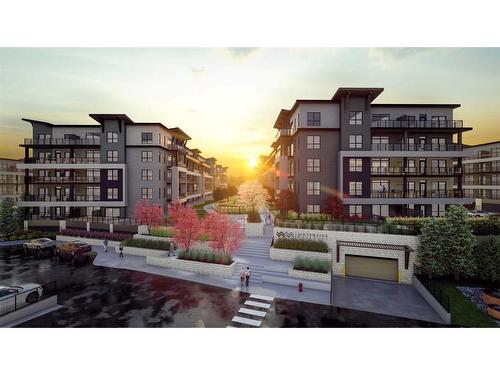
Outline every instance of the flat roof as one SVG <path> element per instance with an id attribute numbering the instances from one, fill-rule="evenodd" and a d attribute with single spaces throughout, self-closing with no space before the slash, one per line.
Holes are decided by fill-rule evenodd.
<path id="1" fill-rule="evenodd" d="M 424 104 L 426 103 L 418 104 L 404 104 L 400 103 L 396 104 L 388 104 L 384 103 L 376 104 L 375 103 L 370 105 L 373 107 L 423 107 L 444 108 L 457 108 L 461 106 L 461 104 L 442 104 L 430 103 Z"/>
<path id="2" fill-rule="evenodd" d="M 134 122 L 125 114 L 89 114 L 89 118 L 90 117 L 100 123 L 101 123 L 106 120 L 122 120 L 127 124 L 131 124 Z"/>
<path id="3" fill-rule="evenodd" d="M 277 118 L 273 127 L 274 128 L 278 129 L 285 128 L 288 126 L 290 111 L 291 110 L 281 109 L 279 114 Z"/>
<path id="4" fill-rule="evenodd" d="M 372 95 L 371 99 L 372 101 L 381 94 L 384 90 L 384 88 L 379 88 L 359 87 L 339 87 L 335 93 L 332 98 L 333 101 L 340 101 L 341 98 L 346 95 Z"/>
<path id="5" fill-rule="evenodd" d="M 56 127 L 58 126 L 63 127 L 67 126 L 72 127 L 98 127 L 101 125 L 97 124 L 55 124 L 44 121 L 31 119 L 25 118 L 23 118 L 20 120 L 28 122 L 32 124 L 34 123 L 38 123 L 43 124 L 50 127 Z"/>
<path id="6" fill-rule="evenodd" d="M 496 140 L 498 141 L 493 141 L 479 144 L 473 145 L 464 145 L 464 147 L 469 148 L 479 147 L 491 145 L 498 144 L 500 145 L 500 140 Z"/>
<path id="7" fill-rule="evenodd" d="M 175 128 L 169 128 L 168 130 L 174 134 L 177 139 L 184 140 L 191 140 L 191 136 L 190 138 L 183 130 L 178 127 L 173 127 Z"/>

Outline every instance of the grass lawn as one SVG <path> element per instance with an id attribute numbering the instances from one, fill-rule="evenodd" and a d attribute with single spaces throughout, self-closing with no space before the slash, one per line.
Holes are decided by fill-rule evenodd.
<path id="1" fill-rule="evenodd" d="M 496 323 L 488 316 L 480 311 L 475 305 L 456 288 L 458 284 L 453 281 L 447 280 L 435 280 L 436 284 L 450 297 L 450 307 L 452 315 L 452 324 L 467 327 L 496 327 Z"/>
<path id="2" fill-rule="evenodd" d="M 207 205 L 214 202 L 213 200 L 210 200 L 206 201 L 206 202 L 195 205 L 192 206 L 193 209 L 203 209 L 205 205 Z"/>

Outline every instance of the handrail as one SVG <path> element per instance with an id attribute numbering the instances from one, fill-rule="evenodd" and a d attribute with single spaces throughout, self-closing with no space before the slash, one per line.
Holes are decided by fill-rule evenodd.
<path id="1" fill-rule="evenodd" d="M 37 145 L 35 146 L 43 145 L 50 145 L 56 146 L 61 145 L 66 146 L 66 145 L 70 146 L 75 145 L 100 145 L 100 138 L 78 138 L 74 139 L 66 138 L 25 138 L 23 145 Z"/>
<path id="2" fill-rule="evenodd" d="M 377 121 L 371 121 L 371 128 L 463 128 L 463 120 L 428 120 L 424 121 L 416 120 L 381 120 Z"/>
<path id="3" fill-rule="evenodd" d="M 428 167 L 424 168 L 414 167 L 371 167 L 371 174 L 374 175 L 450 175 L 459 174 L 463 173 L 462 168 L 458 167 Z"/>
<path id="4" fill-rule="evenodd" d="M 459 144 L 450 143 L 440 144 L 435 143 L 415 144 L 393 143 L 372 143 L 372 151 L 463 151 L 463 145 Z"/>
<path id="5" fill-rule="evenodd" d="M 30 304 L 25 300 L 30 294 L 36 291 L 39 296 L 38 300 L 46 298 L 53 295 L 57 292 L 57 286 L 55 281 L 41 285 L 41 286 L 12 296 L 5 299 L 0 300 L 0 316 L 2 316 L 20 309 Z"/>

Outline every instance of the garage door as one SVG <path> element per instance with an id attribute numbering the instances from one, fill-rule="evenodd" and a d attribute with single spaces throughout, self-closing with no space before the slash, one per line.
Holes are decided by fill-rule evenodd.
<path id="1" fill-rule="evenodd" d="M 393 259 L 370 257 L 347 255 L 345 257 L 345 270 L 346 276 L 359 277 L 383 280 L 398 282 L 398 259 Z"/>

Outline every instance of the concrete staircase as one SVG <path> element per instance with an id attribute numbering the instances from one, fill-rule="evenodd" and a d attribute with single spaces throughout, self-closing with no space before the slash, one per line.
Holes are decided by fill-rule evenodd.
<path id="1" fill-rule="evenodd" d="M 267 239 L 263 239 L 260 238 L 256 239 L 248 239 L 244 240 L 236 256 L 251 257 L 264 258 L 269 259 L 270 253 L 270 241 Z"/>

